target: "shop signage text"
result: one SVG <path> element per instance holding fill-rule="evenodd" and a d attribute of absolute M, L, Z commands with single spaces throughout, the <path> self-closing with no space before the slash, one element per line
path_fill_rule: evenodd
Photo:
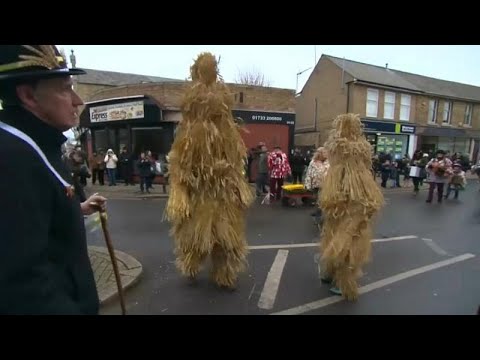
<path fill-rule="evenodd" d="M 90 108 L 90 119 L 91 123 L 110 121 L 123 120 L 133 119 L 144 118 L 144 101 L 137 101 L 135 102 L 131 102 L 125 103 L 100 106 Z"/>
<path fill-rule="evenodd" d="M 412 125 L 405 125 L 398 123 L 391 123 L 376 121 L 361 121 L 364 125 L 364 131 L 367 132 L 391 133 L 394 134 L 415 134 L 416 127 Z"/>
<path fill-rule="evenodd" d="M 291 113 L 259 112 L 240 110 L 233 110 L 232 114 L 236 117 L 242 118 L 245 123 L 273 123 L 291 125 L 295 125 L 295 114 Z"/>
<path fill-rule="evenodd" d="M 413 134 L 415 133 L 415 128 L 414 126 L 402 125 L 400 123 L 400 133 Z M 399 125 L 398 123 L 397 125 Z"/>

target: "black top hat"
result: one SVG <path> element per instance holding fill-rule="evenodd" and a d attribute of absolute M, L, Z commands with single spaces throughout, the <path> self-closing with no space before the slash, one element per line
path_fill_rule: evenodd
<path fill-rule="evenodd" d="M 76 68 L 68 68 L 67 63 L 65 58 L 54 45 L 0 45 L 0 81 L 12 80 L 16 81 L 45 78 L 52 77 L 74 75 L 81 75 L 86 73 L 84 70 Z"/>

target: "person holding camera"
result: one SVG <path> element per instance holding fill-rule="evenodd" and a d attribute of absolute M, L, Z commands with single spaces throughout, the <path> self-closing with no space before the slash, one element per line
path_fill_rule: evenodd
<path fill-rule="evenodd" d="M 436 158 L 430 160 L 426 167 L 428 174 L 427 181 L 430 185 L 428 195 L 426 202 L 431 203 L 433 199 L 433 194 L 436 187 L 437 190 L 437 197 L 438 203 L 442 203 L 443 197 L 444 187 L 446 183 L 448 183 L 449 178 L 452 173 L 452 164 L 451 160 L 446 157 L 444 150 L 437 150 L 436 154 Z"/>
<path fill-rule="evenodd" d="M 115 154 L 112 149 L 108 149 L 107 153 L 104 159 L 105 164 L 106 162 L 106 167 L 109 180 L 109 186 L 116 186 L 116 174 L 118 158 Z"/>

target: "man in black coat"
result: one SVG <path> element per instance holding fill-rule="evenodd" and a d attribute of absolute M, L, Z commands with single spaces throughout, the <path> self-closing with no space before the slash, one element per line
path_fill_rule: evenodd
<path fill-rule="evenodd" d="M 132 157 L 133 156 L 128 153 L 127 147 L 123 147 L 122 151 L 119 156 L 119 168 L 121 176 L 124 180 L 126 186 L 130 184 L 130 185 L 134 185 L 133 182 L 133 164 Z"/>
<path fill-rule="evenodd" d="M 80 75 L 86 73 L 79 69 L 68 69 L 65 61 L 54 45 L 0 45 L 0 97 L 3 109 L 0 113 L 0 194 L 1 202 L 0 225 L 0 314 L 98 314 L 99 302 L 87 248 L 83 217 L 105 207 L 105 198 L 95 195 L 81 203 L 71 187 L 72 177 L 62 160 L 61 145 L 66 141 L 63 132 L 79 124 L 78 109 L 83 103 L 73 89 L 71 75 Z"/>

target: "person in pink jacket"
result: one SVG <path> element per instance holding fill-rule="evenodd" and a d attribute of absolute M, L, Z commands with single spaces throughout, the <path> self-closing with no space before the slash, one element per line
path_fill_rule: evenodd
<path fill-rule="evenodd" d="M 283 152 L 279 146 L 276 146 L 272 152 L 268 156 L 268 166 L 270 174 L 270 191 L 278 201 L 281 197 L 281 193 L 284 180 L 288 175 L 291 175 L 291 170 L 287 155 Z"/>

